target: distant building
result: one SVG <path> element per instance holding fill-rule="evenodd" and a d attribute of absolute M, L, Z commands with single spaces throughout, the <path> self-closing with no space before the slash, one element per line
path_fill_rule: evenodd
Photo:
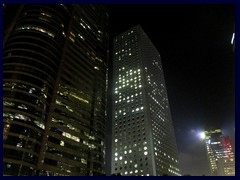
<path fill-rule="evenodd" d="M 78 5 L 64 4 L 28 4 L 24 5 L 4 5 L 4 12 L 4 32 L 3 69 L 3 175 L 26 176 L 79 176 L 100 175 L 105 174 L 103 170 L 105 153 L 105 123 L 106 93 L 107 57 L 108 43 L 108 17 L 105 6 L 85 4 Z"/>
<path fill-rule="evenodd" d="M 111 173 L 115 174 L 119 173 L 124 176 L 154 176 L 171 175 L 179 176 L 180 174 L 177 149 L 169 104 L 160 55 L 158 51 L 140 26 L 136 26 L 121 34 L 114 38 L 113 65 L 113 80 L 114 84 L 113 95 L 113 116 L 112 129 L 113 133 L 112 148 L 112 169 Z"/>
<path fill-rule="evenodd" d="M 205 138 L 207 153 L 211 174 L 215 176 L 235 176 L 235 160 L 233 152 L 231 143 L 229 138 L 223 135 L 221 130 L 220 129 L 216 129 L 216 130 L 209 131 L 205 131 Z"/>

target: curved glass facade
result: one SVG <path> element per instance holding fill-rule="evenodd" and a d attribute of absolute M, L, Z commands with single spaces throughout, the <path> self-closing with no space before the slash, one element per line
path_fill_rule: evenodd
<path fill-rule="evenodd" d="M 105 114 L 105 95 L 107 56 L 107 48 L 108 36 L 106 32 L 107 24 L 107 15 L 104 7 L 97 5 L 24 5 L 11 26 L 4 34 L 3 69 L 3 113 L 4 135 L 4 175 L 103 175 L 104 144 Z"/>

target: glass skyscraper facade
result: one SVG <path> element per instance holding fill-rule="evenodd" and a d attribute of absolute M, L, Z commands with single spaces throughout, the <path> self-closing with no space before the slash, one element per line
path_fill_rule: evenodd
<path fill-rule="evenodd" d="M 105 151 L 104 135 L 105 127 L 106 85 L 108 38 L 108 17 L 105 7 L 101 5 L 62 5 L 32 5 L 14 5 L 17 11 L 12 11 L 13 5 L 4 5 L 4 28 L 3 73 L 3 153 L 4 175 L 32 176 L 41 175 L 45 176 L 66 175 L 80 176 L 85 175 L 103 175 L 103 171 Z"/>
<path fill-rule="evenodd" d="M 205 131 L 205 140 L 207 152 L 207 156 L 208 158 L 211 175 L 216 176 L 235 176 L 235 160 L 233 151 L 230 139 L 222 134 L 222 133 L 221 129 L 214 129 L 216 130 Z"/>
<path fill-rule="evenodd" d="M 113 57 L 113 105 L 112 128 L 113 133 L 112 144 L 112 174 L 120 174 L 124 176 L 152 176 L 171 175 L 178 176 L 180 173 L 177 150 L 171 116 L 167 93 L 161 61 L 160 54 L 145 33 L 142 28 L 138 25 L 123 33 L 114 38 Z"/>

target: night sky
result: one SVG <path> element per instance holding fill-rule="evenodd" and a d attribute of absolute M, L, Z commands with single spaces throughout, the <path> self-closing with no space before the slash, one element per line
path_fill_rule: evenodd
<path fill-rule="evenodd" d="M 109 5 L 110 29 L 110 41 L 115 36 L 139 24 L 143 29 L 161 54 L 164 74 L 167 87 L 169 100 L 176 137 L 182 174 L 201 175 L 209 173 L 204 144 L 196 134 L 206 128 L 221 128 L 226 135 L 229 135 L 233 142 L 235 139 L 235 56 L 231 42 L 235 26 L 235 10 L 234 5 L 151 5 L 133 5 Z M 110 50 L 110 58 L 112 53 Z"/>

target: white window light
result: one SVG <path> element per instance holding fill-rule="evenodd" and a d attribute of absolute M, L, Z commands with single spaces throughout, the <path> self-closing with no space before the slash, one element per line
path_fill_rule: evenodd
<path fill-rule="evenodd" d="M 235 36 L 235 33 L 233 33 L 232 37 L 231 44 L 233 44 Z"/>

